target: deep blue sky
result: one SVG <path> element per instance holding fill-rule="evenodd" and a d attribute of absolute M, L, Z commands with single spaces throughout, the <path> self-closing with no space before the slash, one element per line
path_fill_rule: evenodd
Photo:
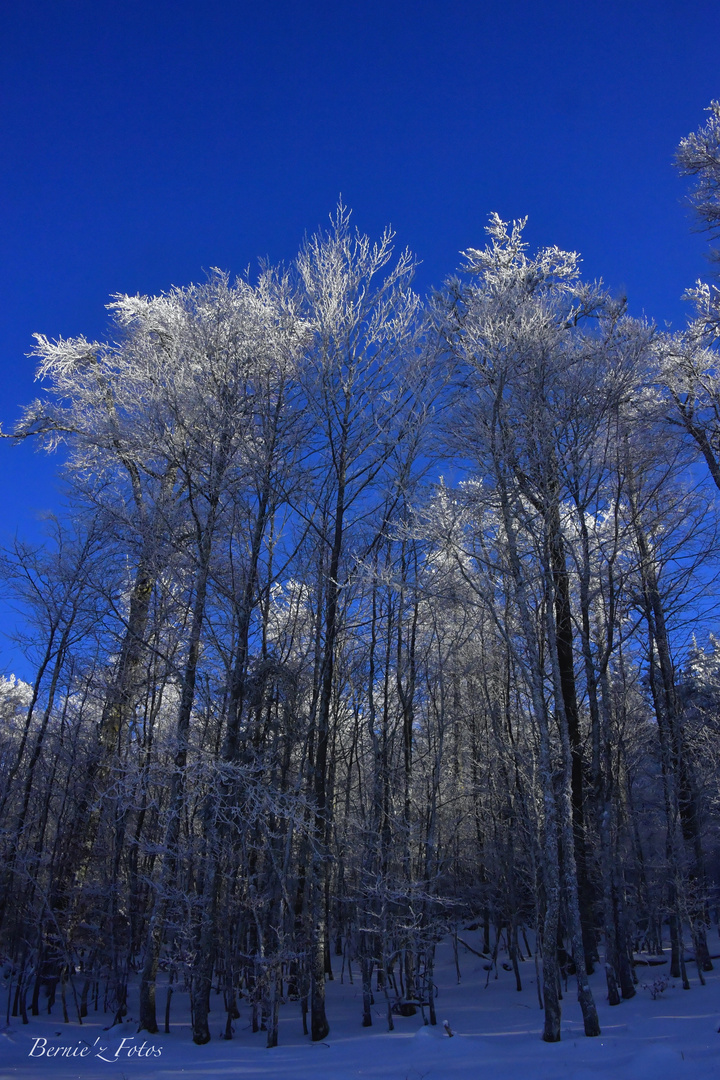
<path fill-rule="evenodd" d="M 262 257 L 291 260 L 304 233 L 324 223 L 340 192 L 360 227 L 373 234 L 389 221 L 423 262 L 416 285 L 423 292 L 456 268 L 460 248 L 482 245 L 489 211 L 509 218 L 529 215 L 528 237 L 533 245 L 555 244 L 582 252 L 585 274 L 628 292 L 631 311 L 678 324 L 683 320 L 682 290 L 707 271 L 703 239 L 691 233 L 689 211 L 680 203 L 687 186 L 671 166 L 678 139 L 704 121 L 703 107 L 720 94 L 720 3 L 684 0 L 559 2 L 300 2 L 149 0 L 24 0 L 3 5 L 0 17 L 0 198 L 2 227 L 0 310 L 0 419 L 6 431 L 34 393 L 31 333 L 103 335 L 107 297 L 114 292 L 153 293 L 197 279 L 212 265 L 239 273 Z M 2 441 L 0 544 L 16 531 L 37 536 L 36 512 L 57 505 L 54 471 L 58 462 Z"/>

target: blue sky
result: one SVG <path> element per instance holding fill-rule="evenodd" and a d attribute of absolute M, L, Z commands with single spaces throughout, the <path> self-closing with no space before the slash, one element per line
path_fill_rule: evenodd
<path fill-rule="evenodd" d="M 0 420 L 7 431 L 33 392 L 32 334 L 102 336 L 106 322 L 105 304 L 111 292 L 154 293 L 201 278 L 214 265 L 238 274 L 261 258 L 291 260 L 304 233 L 324 223 L 341 192 L 359 227 L 373 234 L 389 221 L 422 261 L 416 285 L 423 293 L 456 268 L 459 249 L 482 245 L 489 211 L 511 218 L 529 215 L 528 238 L 532 245 L 554 244 L 582 252 L 586 277 L 602 276 L 613 290 L 627 292 L 632 313 L 682 323 L 682 290 L 707 271 L 704 239 L 694 233 L 671 157 L 680 138 L 703 122 L 705 105 L 720 94 L 720 6 L 715 2 L 452 2 L 289 2 L 117 0 L 27 0 L 3 5 L 0 21 L 0 216 L 2 234 L 0 328 Z M 55 475 L 58 461 L 2 441 L 0 544 L 13 534 L 38 535 L 37 514 L 58 505 Z"/>

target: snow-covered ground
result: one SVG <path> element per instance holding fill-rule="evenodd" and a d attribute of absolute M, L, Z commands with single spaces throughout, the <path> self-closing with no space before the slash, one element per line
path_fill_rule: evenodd
<path fill-rule="evenodd" d="M 603 975 L 599 972 L 592 978 L 602 1026 L 600 1038 L 585 1039 L 571 977 L 563 1004 L 563 1041 L 552 1046 L 541 1042 L 542 1014 L 538 1006 L 533 960 L 520 964 L 524 990 L 517 993 L 513 974 L 500 968 L 497 980 L 492 973 L 487 989 L 483 961 L 460 946 L 461 984 L 457 980 L 451 946 L 445 942 L 437 949 L 437 1027 L 423 1027 L 421 1016 L 395 1018 L 396 1030 L 388 1033 L 383 999 L 376 995 L 373 1028 L 361 1028 L 361 986 L 338 979 L 328 985 L 328 1013 L 332 1030 L 325 1043 L 313 1044 L 304 1036 L 298 1002 L 282 1006 L 279 1047 L 267 1051 L 264 1032 L 251 1033 L 249 1008 L 242 1002 L 234 1040 L 227 1042 L 218 1037 L 226 1022 L 221 997 L 217 999 L 212 1043 L 199 1048 L 192 1043 L 185 1008 L 188 995 L 174 995 L 171 1034 L 136 1035 L 136 1019 L 106 1031 L 107 1017 L 91 1013 L 83 1025 L 62 1023 L 59 1001 L 50 1017 L 33 1019 L 24 1027 L 18 1017 L 5 1029 L 4 1006 L 0 1032 L 0 1080 L 23 1078 L 50 1080 L 145 1080 L 183 1077 L 189 1080 L 435 1080 L 564 1080 L 676 1080 L 720 1077 L 720 963 L 702 988 L 692 967 L 690 992 L 673 982 L 653 1000 L 649 985 L 669 967 L 637 967 L 640 982 L 637 997 L 612 1009 L 606 1004 Z M 69 1047 L 78 1052 L 74 1057 L 63 1056 L 58 1047 Z M 441 1026 L 446 1019 L 455 1034 L 449 1038 Z M 476 946 L 473 934 L 465 938 Z"/>

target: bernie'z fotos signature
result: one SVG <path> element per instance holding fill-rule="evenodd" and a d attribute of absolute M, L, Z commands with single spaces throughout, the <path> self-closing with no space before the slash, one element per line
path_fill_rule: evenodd
<path fill-rule="evenodd" d="M 48 1045 L 48 1039 L 41 1037 L 36 1037 L 30 1050 L 28 1056 L 32 1058 L 54 1058 L 58 1057 L 67 1058 L 84 1058 L 92 1056 L 109 1063 L 115 1063 L 121 1058 L 131 1058 L 135 1057 L 140 1059 L 157 1058 L 162 1054 L 162 1046 L 157 1047 L 144 1041 L 136 1046 L 136 1039 L 132 1036 L 123 1038 L 113 1054 L 109 1045 L 103 1045 L 98 1037 L 92 1046 L 80 1039 L 76 1045 Z"/>

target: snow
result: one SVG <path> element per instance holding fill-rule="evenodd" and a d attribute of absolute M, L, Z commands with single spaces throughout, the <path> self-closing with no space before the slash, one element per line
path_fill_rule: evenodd
<path fill-rule="evenodd" d="M 183 1077 L 187 1080 L 472 1080 L 488 1076 L 502 1080 L 676 1080 L 687 1077 L 720 1075 L 720 971 L 708 973 L 705 988 L 691 974 L 692 990 L 684 991 L 676 979 L 653 1000 L 650 986 L 663 967 L 637 967 L 640 982 L 636 998 L 612 1008 L 606 1003 L 602 968 L 591 978 L 603 1032 L 597 1039 L 585 1039 L 571 976 L 563 1003 L 562 1042 L 552 1045 L 541 1042 L 542 1014 L 538 1006 L 533 959 L 521 963 L 523 990 L 517 993 L 512 971 L 492 971 L 488 985 L 483 961 L 459 946 L 462 983 L 458 985 L 450 943 L 440 945 L 436 963 L 438 1026 L 422 1026 L 422 1016 L 394 1017 L 395 1032 L 387 1032 L 384 996 L 376 995 L 372 1029 L 361 1028 L 361 986 L 338 977 L 326 987 L 331 1032 L 326 1041 L 315 1045 L 303 1034 L 299 1003 L 290 1001 L 281 1007 L 280 1046 L 266 1050 L 264 1032 L 251 1033 L 249 1007 L 242 1001 L 233 1041 L 218 1038 L 225 1021 L 221 995 L 211 1016 L 212 1043 L 201 1047 L 192 1044 L 186 994 L 174 994 L 171 1034 L 136 1034 L 136 999 L 130 999 L 131 1018 L 111 1030 L 103 1030 L 108 1018 L 91 1012 L 83 1025 L 62 1023 L 59 1001 L 52 1017 L 37 1017 L 26 1026 L 16 1017 L 0 1031 L 0 1080 L 19 1078 L 63 1080 L 160 1080 Z M 76 1057 L 38 1055 L 39 1050 L 61 1047 L 78 1050 Z M 442 1026 L 446 1019 L 454 1035 L 449 1038 Z M 147 1058 L 151 1045 L 161 1053 Z M 159 988 L 158 1002 L 164 1002 L 164 990 Z"/>

